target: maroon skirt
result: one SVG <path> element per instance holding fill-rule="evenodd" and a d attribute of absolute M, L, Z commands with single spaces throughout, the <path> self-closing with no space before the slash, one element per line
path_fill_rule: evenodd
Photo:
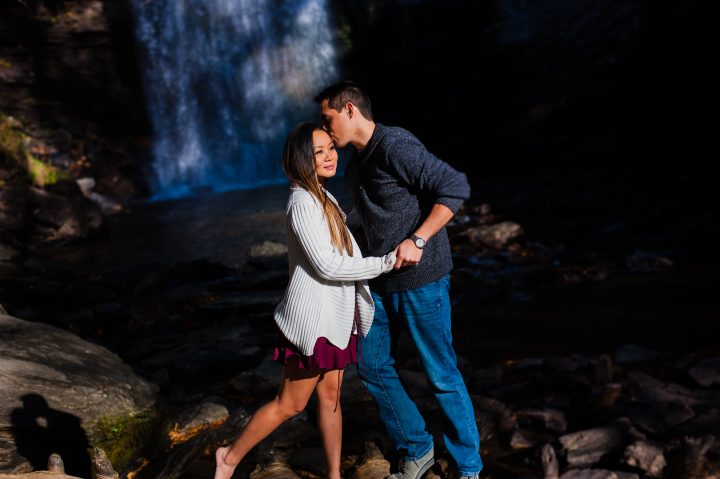
<path fill-rule="evenodd" d="M 322 369 L 326 370 L 339 369 L 343 369 L 350 364 L 355 364 L 358 362 L 357 351 L 357 335 L 352 333 L 348 345 L 345 349 L 341 349 L 331 343 L 324 337 L 318 338 L 314 346 L 313 354 L 309 356 L 302 354 L 297 347 L 281 334 L 278 334 L 278 344 L 275 349 L 274 354 L 274 360 L 286 365 L 291 357 L 298 357 L 298 367 L 305 370 Z"/>

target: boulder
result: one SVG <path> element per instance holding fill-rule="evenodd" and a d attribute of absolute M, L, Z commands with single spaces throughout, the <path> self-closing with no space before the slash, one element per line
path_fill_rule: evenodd
<path fill-rule="evenodd" d="M 29 322 L 6 315 L 0 315 L 0 431 L 0 472 L 22 472 L 45 469 L 49 455 L 55 451 L 63 457 L 67 474 L 90 478 L 90 458 L 86 450 L 91 446 L 102 447 L 121 472 L 146 444 L 156 423 L 156 387 L 136 375 L 118 356 L 104 348 L 84 340 L 71 333 L 46 324 Z"/>

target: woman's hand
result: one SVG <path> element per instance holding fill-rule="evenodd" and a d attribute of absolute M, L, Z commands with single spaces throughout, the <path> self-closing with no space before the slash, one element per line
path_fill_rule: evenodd
<path fill-rule="evenodd" d="M 392 270 L 395 264 L 396 260 L 396 253 L 397 252 L 393 251 L 389 253 L 382 257 L 383 263 L 383 274 Z"/>

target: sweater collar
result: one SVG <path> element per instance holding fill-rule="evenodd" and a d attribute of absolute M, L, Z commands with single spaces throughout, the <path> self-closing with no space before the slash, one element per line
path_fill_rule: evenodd
<path fill-rule="evenodd" d="M 362 150 L 357 151 L 358 158 L 363 161 L 370 156 L 381 140 L 385 135 L 387 131 L 385 126 L 380 123 L 376 123 L 375 128 L 372 135 L 367 144 Z"/>

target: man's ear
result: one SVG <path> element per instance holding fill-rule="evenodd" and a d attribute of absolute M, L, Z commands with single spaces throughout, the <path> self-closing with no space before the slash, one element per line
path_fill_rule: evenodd
<path fill-rule="evenodd" d="M 354 106 L 351 102 L 347 102 L 345 105 L 345 108 L 350 119 L 353 116 L 355 107 Z"/>

